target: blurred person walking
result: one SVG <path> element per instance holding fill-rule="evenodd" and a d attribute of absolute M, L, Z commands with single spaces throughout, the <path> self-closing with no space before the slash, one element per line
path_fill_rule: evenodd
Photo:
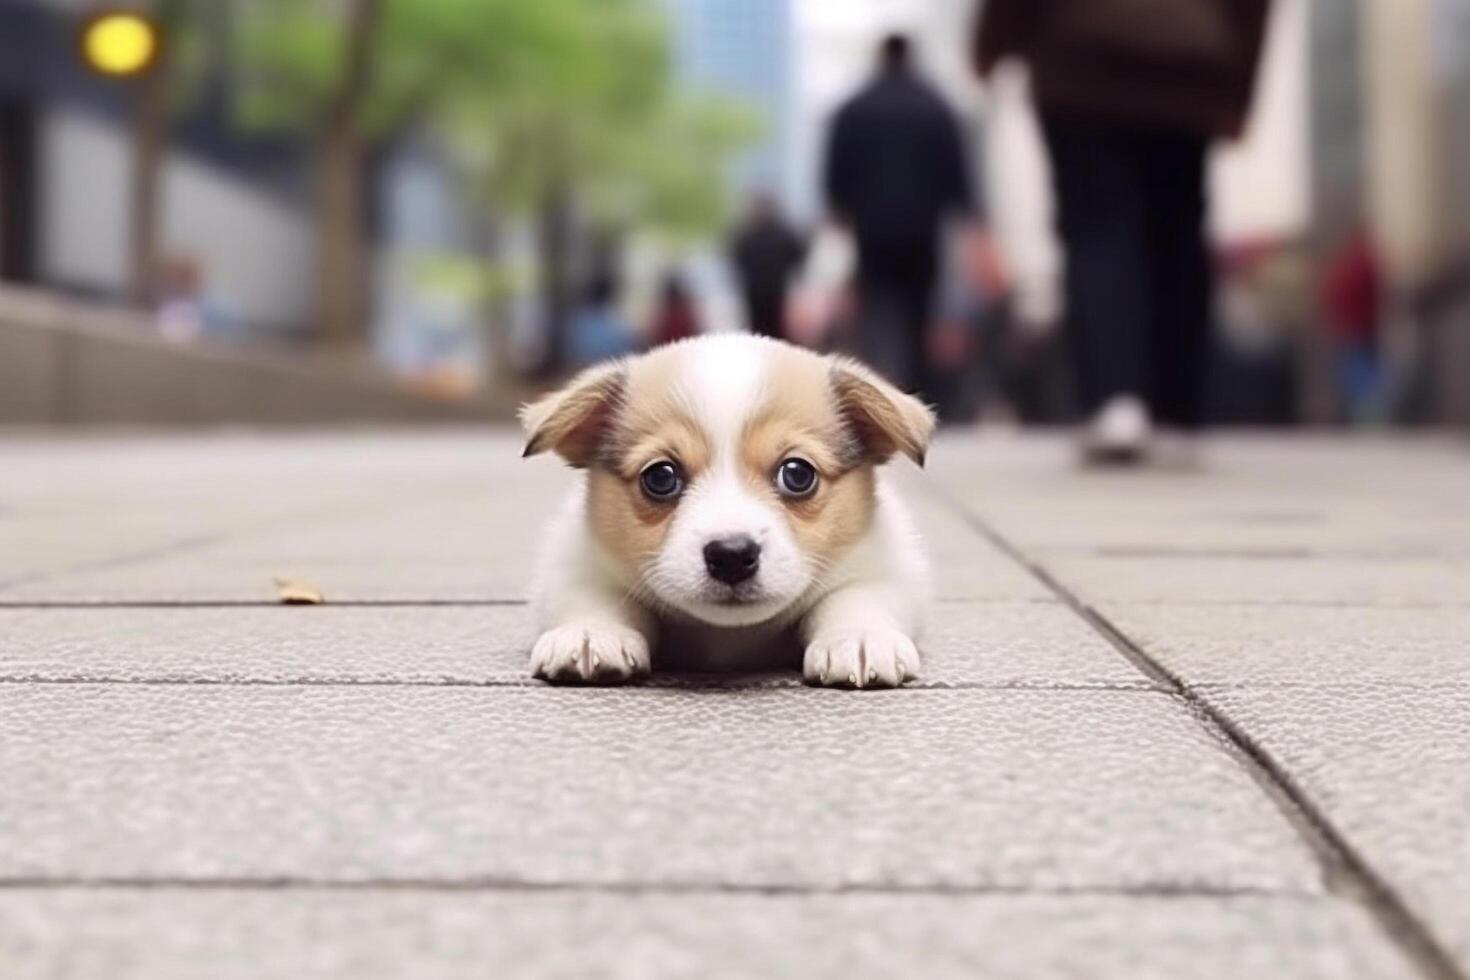
<path fill-rule="evenodd" d="M 824 188 L 832 218 L 851 229 L 857 250 L 855 352 L 901 387 L 927 395 L 934 391 L 927 349 L 932 307 L 948 219 L 959 218 L 965 227 L 965 247 L 978 271 L 998 292 L 1001 276 L 999 258 L 979 220 L 979 205 L 959 121 L 944 99 L 914 68 L 909 39 L 896 33 L 882 40 L 877 75 L 839 108 L 832 124 L 824 164 Z"/>
<path fill-rule="evenodd" d="M 579 302 L 570 319 L 566 345 L 566 356 L 569 368 L 580 369 L 607 359 L 633 353 L 637 346 L 630 326 L 619 311 L 620 284 L 616 275 L 609 269 L 600 269 L 591 274 L 583 288 Z"/>
<path fill-rule="evenodd" d="M 1202 426 L 1212 311 L 1213 273 L 1206 240 L 1206 151 L 1213 140 L 1243 133 L 1260 56 L 1270 0 L 987 0 L 978 21 L 972 50 L 976 69 L 984 77 L 1005 57 L 1018 57 L 1029 66 L 1058 203 L 1058 224 L 1066 259 L 1064 285 L 1068 334 L 1082 409 L 1091 418 L 1082 438 L 1085 457 L 1093 461 L 1137 461 L 1147 452 L 1154 424 L 1190 436 Z"/>
<path fill-rule="evenodd" d="M 1383 370 L 1379 350 L 1379 313 L 1383 292 L 1383 277 L 1378 253 L 1368 228 L 1359 222 L 1329 254 L 1320 283 L 1320 305 L 1335 348 L 1335 376 L 1340 403 L 1346 420 L 1357 425 L 1379 421 L 1387 414 L 1383 396 Z"/>
<path fill-rule="evenodd" d="M 784 219 L 774 197 L 767 193 L 758 193 L 752 198 L 747 217 L 736 231 L 730 243 L 730 259 L 739 280 L 749 330 L 754 333 L 778 338 L 787 336 L 787 305 L 789 289 L 804 260 L 806 246 L 801 237 Z"/>
<path fill-rule="evenodd" d="M 197 262 L 187 257 L 175 257 L 164 262 L 162 270 L 160 295 L 155 314 L 156 327 L 161 337 L 177 343 L 195 342 L 205 334 L 206 312 L 202 297 L 202 276 Z"/>

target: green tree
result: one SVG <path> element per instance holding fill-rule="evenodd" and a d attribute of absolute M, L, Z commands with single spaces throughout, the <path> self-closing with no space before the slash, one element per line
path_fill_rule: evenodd
<path fill-rule="evenodd" d="M 506 0 L 257 0 L 239 9 L 240 119 L 249 128 L 302 132 L 312 137 L 316 162 L 316 313 L 321 337 L 331 343 L 350 347 L 361 342 L 367 318 L 367 273 L 369 257 L 364 199 L 367 166 L 371 151 L 408 121 L 430 116 L 448 92 L 467 85 L 495 85 L 509 64 L 544 42 L 548 26 L 527 15 L 539 5 Z"/>
<path fill-rule="evenodd" d="M 367 312 L 367 249 L 363 196 L 368 145 L 365 110 L 371 98 L 383 13 L 381 0 L 346 0 L 340 5 L 288 0 L 266 0 L 246 7 L 240 31 L 244 121 L 253 126 L 311 131 L 315 144 L 316 327 L 323 341 L 344 347 L 360 343 Z"/>
<path fill-rule="evenodd" d="M 542 242 L 542 278 L 553 325 L 565 311 L 572 213 L 579 210 L 606 221 L 651 223 L 683 234 L 709 228 L 722 217 L 723 159 L 751 130 L 738 109 L 676 96 L 670 69 L 666 25 L 653 0 L 256 0 L 240 8 L 241 119 L 246 125 L 312 133 L 318 160 L 318 303 L 324 335 L 348 343 L 361 337 L 367 246 L 361 204 L 366 158 L 373 147 L 410 124 L 431 129 L 450 147 L 483 190 L 482 201 L 499 216 L 537 216 Z"/>
<path fill-rule="evenodd" d="M 190 59 L 186 56 L 194 36 L 190 15 L 194 12 L 187 0 L 155 0 L 149 13 L 159 33 L 160 47 L 151 68 L 133 83 L 135 103 L 131 121 L 132 168 L 129 180 L 129 294 L 134 303 L 146 306 L 154 303 L 162 260 L 160 226 L 163 168 L 172 115 L 178 102 L 177 94 Z"/>
<path fill-rule="evenodd" d="M 474 174 L 498 213 L 534 218 L 539 231 L 541 291 L 553 362 L 570 304 L 570 251 L 573 214 L 606 230 L 635 226 L 684 239 L 708 234 L 726 220 L 725 175 L 729 155 L 756 133 L 752 117 L 739 106 L 678 91 L 672 75 L 667 26 L 658 9 L 643 0 L 560 0 L 561 26 L 549 56 L 524 61 L 509 85 L 459 88 L 442 108 L 443 131 Z"/>

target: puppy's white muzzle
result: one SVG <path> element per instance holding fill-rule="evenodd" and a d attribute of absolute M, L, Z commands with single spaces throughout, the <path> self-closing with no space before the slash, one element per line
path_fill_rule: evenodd
<path fill-rule="evenodd" d="M 714 468 L 688 489 L 655 563 L 649 582 L 659 599 L 693 617 L 717 625 L 748 625 L 772 619 L 793 603 L 804 592 L 810 581 L 805 561 L 782 516 L 770 501 L 763 499 L 730 467 Z"/>

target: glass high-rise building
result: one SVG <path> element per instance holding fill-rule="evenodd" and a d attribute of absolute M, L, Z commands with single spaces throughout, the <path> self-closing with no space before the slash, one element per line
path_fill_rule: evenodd
<path fill-rule="evenodd" d="M 793 86 L 792 0 L 667 0 L 672 20 L 676 66 L 681 82 L 692 88 L 739 99 L 759 115 L 764 130 L 758 142 L 736 162 L 731 175 L 736 191 L 771 190 L 789 204 L 795 191 L 792 144 Z"/>

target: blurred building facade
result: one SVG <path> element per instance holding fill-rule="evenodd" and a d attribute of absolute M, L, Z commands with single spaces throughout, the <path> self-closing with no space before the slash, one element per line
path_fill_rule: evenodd
<path fill-rule="evenodd" d="M 96 5 L 75 0 L 6 0 L 0 8 L 0 278 L 113 304 L 129 298 L 134 118 L 138 83 L 100 78 L 82 66 L 77 50 L 77 25 Z M 314 317 L 311 153 L 306 137 L 244 133 L 232 118 L 228 56 L 214 52 L 201 90 L 182 102 L 171 121 L 161 177 L 161 258 L 194 268 L 213 325 L 239 343 L 297 343 L 310 339 Z M 366 192 L 372 242 L 371 336 L 382 361 L 410 370 L 432 359 L 476 364 L 479 321 L 465 290 L 423 288 L 426 268 L 438 260 L 460 257 L 473 263 L 481 229 L 471 219 L 449 162 L 409 131 L 375 158 Z M 228 4 L 220 4 L 208 43 L 228 45 Z"/>
<path fill-rule="evenodd" d="M 1460 0 L 1362 0 L 1358 6 L 1358 34 L 1361 40 L 1365 190 L 1363 210 L 1375 234 L 1390 287 L 1385 332 L 1386 353 L 1394 362 L 1423 367 L 1415 379 L 1424 416 L 1470 425 L 1470 4 Z"/>
<path fill-rule="evenodd" d="M 792 0 L 667 0 L 671 17 L 676 69 L 682 82 L 692 88 L 731 97 L 756 110 L 763 130 L 759 141 L 737 160 L 732 177 L 735 192 L 743 194 L 755 189 L 770 190 L 789 202 L 800 195 L 793 155 L 793 83 L 796 53 Z"/>
<path fill-rule="evenodd" d="M 410 133 L 396 141 L 379 159 L 371 192 L 376 241 L 372 262 L 371 299 L 372 342 L 377 358 L 397 374 L 425 379 L 449 390 L 469 390 L 482 378 L 494 377 L 503 371 L 484 335 L 482 291 L 476 284 L 484 272 L 488 220 L 483 208 L 466 207 L 465 185 L 448 153 L 427 135 Z"/>
<path fill-rule="evenodd" d="M 129 250 L 132 92 L 127 83 L 97 78 L 80 65 L 76 40 L 78 18 L 89 6 L 63 0 L 0 3 L 0 199 L 0 237 L 4 242 L 3 275 L 9 281 L 58 289 L 82 297 L 116 300 L 127 294 L 130 263 Z M 242 138 L 228 130 L 218 102 L 225 94 L 207 85 L 173 131 L 162 174 L 162 249 L 164 256 L 188 261 L 200 270 L 206 293 L 225 318 L 279 333 L 301 328 L 309 312 L 310 230 L 302 219 L 307 190 L 304 152 L 288 141 Z"/>

